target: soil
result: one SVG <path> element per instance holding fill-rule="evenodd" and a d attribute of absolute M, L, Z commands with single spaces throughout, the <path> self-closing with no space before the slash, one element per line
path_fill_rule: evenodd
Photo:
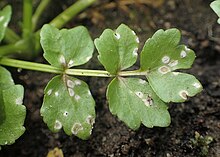
<path fill-rule="evenodd" d="M 43 122 L 39 112 L 42 103 L 43 95 L 43 90 L 53 75 L 37 72 L 23 70 L 19 72 L 12 68 L 8 68 L 13 74 L 14 79 L 25 87 L 25 96 L 24 103 L 27 108 L 27 115 L 25 123 L 26 131 L 13 145 L 8 146 L 4 146 L 0 152 L 0 157 L 41 157 L 46 156 L 49 150 L 58 147 L 63 150 L 65 157 L 100 157 L 104 156 L 115 157 L 184 157 L 196 157 L 201 156 L 216 157 L 220 157 L 220 69 L 220 26 L 216 23 L 217 17 L 209 7 L 211 0 L 166 0 L 162 6 L 155 6 L 150 3 L 146 4 L 135 4 L 124 6 L 117 1 L 103 0 L 86 10 L 69 23 L 66 27 L 73 27 L 77 25 L 85 25 L 89 30 L 93 39 L 99 36 L 105 28 L 116 28 L 120 23 L 124 23 L 130 26 L 140 37 L 141 47 L 146 39 L 150 37 L 155 31 L 161 28 L 166 29 L 175 27 L 181 30 L 183 36 L 181 42 L 195 50 L 197 57 L 192 69 L 185 71 L 193 74 L 200 80 L 203 85 L 204 89 L 201 93 L 184 103 L 169 104 L 169 110 L 172 120 L 171 126 L 164 128 L 156 127 L 152 129 L 141 126 L 137 131 L 133 131 L 111 114 L 109 110 L 105 95 L 107 83 L 110 79 L 92 77 L 86 78 L 82 78 L 89 84 L 96 103 L 96 111 L 97 115 L 96 120 L 91 138 L 86 141 L 81 140 L 74 136 L 70 137 L 61 132 L 55 134 L 51 132 Z M 57 10 L 44 15 L 43 21 L 49 21 L 54 14 L 56 14 L 73 1 L 62 2 L 57 0 L 49 8 Z M 97 61 L 96 56 L 91 62 L 82 68 L 100 69 L 104 69 Z M 17 1 L 11 1 L 18 10 L 21 9 L 21 2 Z M 196 143 L 191 141 L 196 141 L 195 136 L 199 132 L 200 138 Z M 34 60 L 37 62 L 46 62 L 40 57 Z M 206 137 L 214 139 L 211 143 L 207 143 Z M 138 62 L 134 67 L 138 68 Z M 201 152 L 205 150 L 209 152 Z M 17 14 L 19 19 L 20 14 Z"/>

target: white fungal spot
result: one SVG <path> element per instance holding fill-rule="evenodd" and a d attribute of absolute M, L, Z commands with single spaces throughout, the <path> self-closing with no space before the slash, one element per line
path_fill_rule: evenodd
<path fill-rule="evenodd" d="M 92 96 L 91 95 L 91 93 L 89 89 L 88 91 L 88 95 Z"/>
<path fill-rule="evenodd" d="M 71 134 L 77 135 L 79 131 L 82 131 L 83 129 L 82 125 L 79 123 L 75 123 L 72 127 L 71 132 L 73 133 Z"/>
<path fill-rule="evenodd" d="M 132 30 L 133 35 L 135 35 L 137 34 L 133 31 Z"/>
<path fill-rule="evenodd" d="M 75 100 L 78 101 L 81 97 L 79 95 L 75 95 Z"/>
<path fill-rule="evenodd" d="M 54 129 L 59 130 L 62 128 L 62 125 L 60 121 L 58 120 L 56 120 L 54 125 Z"/>
<path fill-rule="evenodd" d="M 59 95 L 58 90 L 56 93 L 55 91 L 55 96 L 58 96 Z"/>
<path fill-rule="evenodd" d="M 66 111 L 62 114 L 66 117 L 68 116 L 68 112 Z"/>
<path fill-rule="evenodd" d="M 188 51 L 190 51 L 190 49 L 186 46 L 185 45 L 185 50 Z"/>
<path fill-rule="evenodd" d="M 147 98 L 143 99 L 142 100 L 147 107 L 154 105 L 153 104 L 153 98 L 152 100 L 151 96 L 148 95 Z"/>
<path fill-rule="evenodd" d="M 169 56 L 165 56 L 162 58 L 162 62 L 165 64 L 169 63 L 170 59 L 170 57 Z"/>
<path fill-rule="evenodd" d="M 68 88 L 69 95 L 72 97 L 73 95 L 74 97 L 74 92 L 72 88 Z"/>
<path fill-rule="evenodd" d="M 179 93 L 179 94 L 185 101 L 187 99 L 188 93 L 186 90 L 181 90 Z"/>
<path fill-rule="evenodd" d="M 81 85 L 81 81 L 80 80 L 76 80 L 73 82 L 77 85 Z"/>
<path fill-rule="evenodd" d="M 115 33 L 115 35 L 116 39 L 120 39 L 120 37 L 121 37 L 119 33 Z"/>
<path fill-rule="evenodd" d="M 202 86 L 197 82 L 192 85 L 196 88 L 200 88 Z"/>
<path fill-rule="evenodd" d="M 139 83 L 142 84 L 146 84 L 146 81 L 141 79 L 139 79 Z"/>
<path fill-rule="evenodd" d="M 69 67 L 73 66 L 74 62 L 73 60 L 70 60 L 68 64 L 68 68 Z"/>
<path fill-rule="evenodd" d="M 89 115 L 86 119 L 86 122 L 91 125 L 93 125 L 95 122 L 95 118 L 93 116 Z"/>
<path fill-rule="evenodd" d="M 1 16 L 0 18 L 0 22 L 4 20 L 4 16 Z"/>
<path fill-rule="evenodd" d="M 24 99 L 21 98 L 17 98 L 16 100 L 16 104 L 19 105 L 23 104 L 22 103 L 22 100 Z"/>
<path fill-rule="evenodd" d="M 138 43 L 140 43 L 139 38 L 137 36 L 136 41 Z"/>
<path fill-rule="evenodd" d="M 47 95 L 51 95 L 52 91 L 52 89 L 51 89 L 47 91 Z"/>
<path fill-rule="evenodd" d="M 144 94 L 143 96 L 143 93 L 138 91 L 139 92 L 135 92 L 135 93 L 139 98 L 143 98 Z"/>
<path fill-rule="evenodd" d="M 182 50 L 180 54 L 181 59 L 182 58 L 185 58 L 187 55 L 186 51 Z"/>
<path fill-rule="evenodd" d="M 4 23 L 3 26 L 6 27 L 7 27 L 7 23 Z"/>
<path fill-rule="evenodd" d="M 138 55 L 137 50 L 138 52 L 138 48 L 134 48 L 133 52 L 133 56 L 137 56 Z"/>
<path fill-rule="evenodd" d="M 74 85 L 73 81 L 69 80 L 67 80 L 67 86 L 70 88 L 74 88 Z"/>
<path fill-rule="evenodd" d="M 90 56 L 86 58 L 86 61 L 88 61 L 92 58 Z"/>
<path fill-rule="evenodd" d="M 63 55 L 61 55 L 59 59 L 60 63 L 64 65 L 66 64 L 66 63 L 65 59 Z"/>
<path fill-rule="evenodd" d="M 170 68 L 167 67 L 167 66 L 163 66 L 159 68 L 158 69 L 158 70 L 160 73 L 165 74 L 169 72 L 170 72 Z"/>
<path fill-rule="evenodd" d="M 178 60 L 173 60 L 169 62 L 171 63 L 167 64 L 171 67 L 173 67 L 177 65 L 178 64 Z"/>
<path fill-rule="evenodd" d="M 173 72 L 174 77 L 175 76 L 179 75 L 179 72 Z"/>

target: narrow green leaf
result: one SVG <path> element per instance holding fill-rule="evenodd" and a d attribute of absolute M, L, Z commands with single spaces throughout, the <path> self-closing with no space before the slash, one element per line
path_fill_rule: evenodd
<path fill-rule="evenodd" d="M 44 51 L 44 56 L 47 61 L 52 65 L 56 67 L 69 68 L 76 66 L 81 65 L 89 61 L 92 57 L 93 51 L 94 51 L 94 47 L 93 42 L 86 28 L 82 26 L 79 26 L 72 29 L 67 30 L 67 29 L 58 30 L 58 29 L 48 24 L 45 24 L 41 30 L 40 37 L 41 37 L 40 41 L 43 49 Z"/>
<path fill-rule="evenodd" d="M 165 102 L 182 102 L 186 101 L 188 97 L 191 97 L 202 91 L 202 86 L 198 80 L 192 75 L 187 74 L 178 72 L 169 72 L 165 74 L 161 74 L 161 73 L 157 71 L 151 73 L 147 76 L 150 84 L 153 89 L 161 99 Z"/>
<path fill-rule="evenodd" d="M 210 6 L 213 10 L 218 16 L 219 17 L 220 17 L 220 0 L 215 0 L 217 1 L 213 1 L 210 5 Z M 219 25 L 220 23 L 220 18 L 218 20 Z"/>
<path fill-rule="evenodd" d="M 11 11 L 11 6 L 7 5 L 9 6 L 7 6 L 0 11 L 0 43 L 1 41 L 4 37 L 5 33 L 5 31 L 11 18 L 12 10 Z"/>
<path fill-rule="evenodd" d="M 24 105 L 22 105 L 23 96 L 24 90 L 22 86 L 20 85 L 13 85 L 8 88 L 3 90 L 0 90 L 0 136 L 0 145 L 5 145 L 14 143 L 17 138 L 18 138 L 24 133 L 25 129 L 23 126 L 25 117 L 26 115 L 26 110 Z"/>
<path fill-rule="evenodd" d="M 123 24 L 122 24 L 116 29 L 115 33 L 114 31 L 110 29 L 106 29 L 99 38 L 95 39 L 95 45 L 97 49 L 99 54 L 98 58 L 102 65 L 104 65 L 105 69 L 112 74 L 116 74 L 117 72 L 125 69 L 130 67 L 136 62 L 138 54 L 137 52 L 138 50 L 138 46 L 139 40 L 134 31 L 133 31 L 127 26 Z"/>
<path fill-rule="evenodd" d="M 135 78 L 123 78 L 119 77 L 114 79 L 109 85 L 107 92 L 107 96 L 109 103 L 110 110 L 113 114 L 118 116 L 120 120 L 124 121 L 130 128 L 134 129 L 138 129 L 142 122 L 146 127 L 151 127 L 156 126 L 165 127 L 170 124 L 170 116 L 167 110 L 167 105 L 156 95 L 147 82 L 141 79 Z"/>
<path fill-rule="evenodd" d="M 186 69 L 190 68 L 195 58 L 195 54 L 194 52 L 183 45 L 178 45 L 180 40 L 180 33 L 178 29 L 170 29 L 165 31 L 163 30 L 158 30 L 153 36 L 153 37 L 147 40 L 141 53 L 141 59 L 140 57 L 141 63 L 141 67 L 142 71 L 147 71 L 157 69 L 163 66 L 167 67 L 171 70 L 182 69 Z"/>
<path fill-rule="evenodd" d="M 48 125 L 49 129 L 54 132 L 58 132 L 63 126 L 65 133 L 69 135 L 73 134 L 82 139 L 86 139 L 90 136 L 95 118 L 95 103 L 93 98 L 86 83 L 73 77 L 70 77 L 66 75 L 61 76 L 57 76 L 52 79 L 48 84 L 45 90 L 44 101 L 41 110 L 41 114 L 43 117 L 44 122 Z"/>

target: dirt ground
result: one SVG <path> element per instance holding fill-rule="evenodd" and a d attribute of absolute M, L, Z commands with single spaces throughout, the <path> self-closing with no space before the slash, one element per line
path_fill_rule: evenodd
<path fill-rule="evenodd" d="M 216 24 L 217 17 L 209 7 L 211 0 L 166 0 L 162 6 L 154 6 L 150 3 L 146 4 L 134 4 L 126 5 L 117 1 L 103 0 L 78 16 L 67 25 L 67 27 L 73 27 L 79 25 L 85 25 L 89 30 L 93 39 L 99 36 L 105 28 L 116 28 L 120 23 L 124 23 L 130 26 L 137 34 L 140 38 L 141 43 L 140 48 L 144 44 L 145 40 L 151 36 L 155 31 L 161 28 L 166 29 L 175 27 L 181 30 L 183 36 L 182 43 L 195 50 L 197 57 L 192 69 L 185 71 L 195 75 L 202 83 L 204 87 L 203 92 L 183 103 L 169 105 L 172 122 L 170 126 L 166 128 L 162 128 L 156 127 L 152 129 L 141 126 L 139 130 L 135 132 L 131 130 L 110 113 L 106 99 L 105 94 L 107 83 L 110 79 L 91 77 L 87 78 L 83 78 L 89 85 L 96 102 L 96 110 L 97 114 L 96 121 L 91 138 L 86 141 L 81 140 L 73 136 L 69 137 L 62 132 L 54 134 L 47 127 L 43 122 L 39 112 L 42 103 L 43 95 L 43 90 L 49 80 L 53 75 L 43 73 L 23 70 L 20 74 L 16 69 L 8 68 L 13 72 L 13 76 L 17 83 L 24 85 L 25 89 L 25 98 L 24 103 L 27 108 L 27 117 L 25 122 L 26 132 L 13 145 L 3 147 L 0 153 L 0 157 L 45 157 L 49 150 L 58 147 L 63 150 L 65 157 L 100 157 L 104 156 L 111 157 L 197 157 L 201 156 L 216 157 L 220 157 L 220 37 L 220 25 Z M 67 6 L 72 1 L 63 2 L 56 0 L 57 3 L 51 4 L 50 9 L 57 10 L 44 15 L 42 22 L 47 22 L 51 19 L 52 15 L 56 14 Z M 97 61 L 95 56 L 91 62 L 81 68 L 104 69 Z M 15 1 L 11 1 L 20 9 L 21 2 Z M 40 57 L 34 60 L 40 62 L 46 62 Z M 196 133 L 199 137 L 198 139 L 194 138 Z M 139 67 L 137 62 L 135 68 Z M 97 51 L 94 55 L 97 56 Z"/>

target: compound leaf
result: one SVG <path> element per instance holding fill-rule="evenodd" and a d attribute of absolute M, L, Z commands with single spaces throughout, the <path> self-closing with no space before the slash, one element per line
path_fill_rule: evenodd
<path fill-rule="evenodd" d="M 65 133 L 69 135 L 73 134 L 82 139 L 86 139 L 90 136 L 95 118 L 95 103 L 93 98 L 86 83 L 73 77 L 68 76 L 64 75 L 62 76 L 55 76 L 48 84 L 45 90 L 45 94 L 43 104 L 41 110 L 41 114 L 43 117 L 44 122 L 48 125 L 49 129 L 54 132 L 58 132 L 63 126 Z"/>
<path fill-rule="evenodd" d="M 188 96 L 192 97 L 193 96 L 202 91 L 202 86 L 198 80 L 192 75 L 187 74 L 178 72 L 169 72 L 165 74 L 161 74 L 161 73 L 157 71 L 155 72 L 149 73 L 148 78 L 149 82 L 151 86 L 160 98 L 165 102 L 182 102 L 186 101 Z"/>
<path fill-rule="evenodd" d="M 112 74 L 116 74 L 118 71 L 123 70 L 130 67 L 131 66 L 136 62 L 138 54 L 137 53 L 139 40 L 134 31 L 133 31 L 127 26 L 123 24 L 122 24 L 116 29 L 115 33 L 114 31 L 110 29 L 106 29 L 99 38 L 95 39 L 95 45 L 97 49 L 99 54 L 98 58 L 102 65 L 104 65 L 105 69 Z"/>
<path fill-rule="evenodd" d="M 107 96 L 109 103 L 110 110 L 113 114 L 118 116 L 120 120 L 124 121 L 130 128 L 134 129 L 138 129 L 142 122 L 146 127 L 150 127 L 156 126 L 165 127 L 170 124 L 170 116 L 167 110 L 167 105 L 156 95 L 147 82 L 141 79 L 135 78 L 123 78 L 119 77 L 114 79 L 109 85 L 107 92 Z"/>
<path fill-rule="evenodd" d="M 187 96 L 193 96 L 198 93 L 202 90 L 202 86 L 198 80 L 193 76 L 186 74 L 175 72 L 172 71 L 179 69 L 186 69 L 190 68 L 194 61 L 195 57 L 195 53 L 183 45 L 178 45 L 180 40 L 180 34 L 179 30 L 175 29 L 170 29 L 166 31 L 162 30 L 158 30 L 153 36 L 153 37 L 147 40 L 143 49 L 141 53 L 141 71 L 148 71 L 147 78 L 149 81 L 150 85 L 157 95 L 165 102 L 182 102 L 187 100 Z"/>
<path fill-rule="evenodd" d="M 1 41 L 4 37 L 5 33 L 5 31 L 11 18 L 12 10 L 11 11 L 11 6 L 7 6 L 1 10 L 0 13 L 0 43 Z"/>
<path fill-rule="evenodd" d="M 18 138 L 24 133 L 25 129 L 23 126 L 26 114 L 26 110 L 24 105 L 22 105 L 23 96 L 24 90 L 22 86 L 20 85 L 14 85 L 2 90 L 2 86 L 1 88 L 0 93 L 0 145 L 5 145 L 14 143 L 17 138 Z"/>
<path fill-rule="evenodd" d="M 210 5 L 210 6 L 213 10 L 218 16 L 219 18 L 220 16 L 220 0 L 215 0 L 217 1 L 213 1 Z M 220 17 L 217 22 L 220 24 Z"/>
<path fill-rule="evenodd" d="M 94 51 L 94 47 L 93 42 L 86 28 L 82 26 L 79 26 L 68 30 L 66 29 L 59 30 L 53 26 L 47 24 L 46 23 L 41 30 L 40 37 L 40 42 L 44 51 L 44 56 L 47 61 L 52 65 L 59 68 L 70 68 L 74 66 L 81 65 L 89 61 L 92 57 L 93 51 Z"/>

